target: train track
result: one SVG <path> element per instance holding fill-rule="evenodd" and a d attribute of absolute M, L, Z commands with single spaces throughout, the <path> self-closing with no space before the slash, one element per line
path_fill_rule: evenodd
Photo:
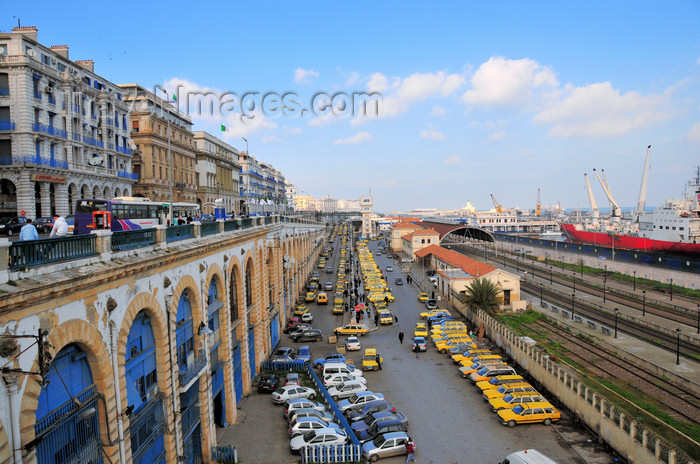
<path fill-rule="evenodd" d="M 621 379 L 634 388 L 653 398 L 670 410 L 677 420 L 689 422 L 696 425 L 700 423 L 700 396 L 693 392 L 670 382 L 662 377 L 633 364 L 594 344 L 578 338 L 553 323 L 543 320 L 539 320 L 529 327 L 536 332 L 545 336 L 550 340 L 560 342 L 567 350 L 565 355 L 590 372 L 603 378 Z"/>

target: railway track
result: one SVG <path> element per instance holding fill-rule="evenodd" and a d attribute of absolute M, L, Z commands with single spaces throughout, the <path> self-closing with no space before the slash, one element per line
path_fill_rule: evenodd
<path fill-rule="evenodd" d="M 570 358 L 590 372 L 603 378 L 610 378 L 623 380 L 632 387 L 655 399 L 669 409 L 677 420 L 688 422 L 696 425 L 700 423 L 700 397 L 695 393 L 670 382 L 662 377 L 641 368 L 592 343 L 575 337 L 555 324 L 543 320 L 539 320 L 529 327 L 536 332 L 545 336 L 550 340 L 560 342 L 567 350 L 566 356 Z"/>

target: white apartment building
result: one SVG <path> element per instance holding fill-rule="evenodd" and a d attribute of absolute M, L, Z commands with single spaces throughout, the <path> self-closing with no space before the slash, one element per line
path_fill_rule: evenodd
<path fill-rule="evenodd" d="M 235 148 L 212 135 L 204 131 L 196 131 L 193 138 L 196 152 L 197 199 L 205 213 L 213 214 L 213 206 L 205 206 L 221 198 L 227 213 L 235 211 L 240 215 L 240 189 L 239 184 L 241 167 L 238 162 L 240 152 Z"/>
<path fill-rule="evenodd" d="M 283 174 L 267 163 L 257 161 L 255 157 L 245 153 L 239 153 L 239 160 L 240 170 L 239 179 L 240 213 L 251 215 L 282 213 L 289 211 L 290 207 L 286 199 L 286 184 Z"/>
<path fill-rule="evenodd" d="M 119 87 L 94 73 L 93 60 L 70 61 L 68 45 L 46 47 L 38 42 L 38 29 L 34 27 L 17 27 L 10 33 L 0 34 L 0 216 L 14 216 L 23 210 L 30 219 L 43 216 L 72 214 L 77 198 L 110 198 L 130 194 L 137 175 L 132 173 L 131 160 L 132 156 L 129 127 L 129 108 Z"/>

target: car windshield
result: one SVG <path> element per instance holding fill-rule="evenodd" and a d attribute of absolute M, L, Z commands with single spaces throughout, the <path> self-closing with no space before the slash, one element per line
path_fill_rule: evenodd
<path fill-rule="evenodd" d="M 348 398 L 348 401 L 352 404 L 357 402 L 359 398 L 358 395 L 354 394 Z"/>
<path fill-rule="evenodd" d="M 305 442 L 309 442 L 311 440 L 316 437 L 316 431 L 314 430 L 308 432 L 303 435 L 303 438 Z"/>
<path fill-rule="evenodd" d="M 383 444 L 385 440 L 383 436 L 381 435 L 379 436 L 373 440 L 373 443 L 376 448 L 380 448 Z"/>
<path fill-rule="evenodd" d="M 512 394 L 508 394 L 503 398 L 505 402 L 506 402 L 510 403 L 513 398 L 513 396 Z"/>
<path fill-rule="evenodd" d="M 0 218 L 0 224 L 7 224 L 12 219 L 9 217 L 2 217 L 4 218 Z"/>
<path fill-rule="evenodd" d="M 377 422 L 375 422 L 367 428 L 367 433 L 370 435 L 375 435 L 377 430 Z"/>
<path fill-rule="evenodd" d="M 480 375 L 484 375 L 487 372 L 489 368 L 488 367 L 484 367 L 480 369 L 476 372 Z"/>
<path fill-rule="evenodd" d="M 502 386 L 498 387 L 497 391 L 502 394 L 505 393 L 506 389 L 506 387 L 505 386 Z"/>
<path fill-rule="evenodd" d="M 495 378 L 491 379 L 489 383 L 494 384 L 494 385 L 498 384 L 499 380 L 497 377 L 493 377 Z"/>
<path fill-rule="evenodd" d="M 519 415 L 520 414 L 524 411 L 524 407 L 522 405 L 518 405 L 514 407 L 513 410 L 514 413 Z"/>

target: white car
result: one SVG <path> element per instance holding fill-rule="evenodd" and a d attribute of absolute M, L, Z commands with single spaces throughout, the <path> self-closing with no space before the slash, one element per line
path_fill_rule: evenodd
<path fill-rule="evenodd" d="M 312 430 L 317 430 L 327 428 L 340 429 L 339 425 L 333 422 L 325 421 L 319 418 L 311 417 L 306 417 L 304 418 L 299 418 L 291 422 L 288 431 L 291 437 L 306 433 Z"/>
<path fill-rule="evenodd" d="M 352 381 L 328 388 L 328 394 L 336 401 L 339 399 L 349 397 L 359 392 L 362 392 L 367 390 L 366 384 L 358 381 Z"/>
<path fill-rule="evenodd" d="M 290 448 L 293 453 L 300 453 L 301 449 L 307 446 L 322 445 L 326 446 L 333 445 L 343 445 L 347 443 L 347 433 L 341 429 L 326 428 L 324 429 L 314 430 L 302 435 L 298 435 L 290 440 Z"/>
<path fill-rule="evenodd" d="M 359 340 L 356 336 L 352 336 L 347 338 L 345 342 L 346 350 L 349 351 L 356 351 L 361 350 L 361 345 Z"/>
<path fill-rule="evenodd" d="M 323 382 L 324 386 L 327 388 L 338 385 L 345 382 L 357 381 L 366 384 L 366 379 L 363 377 L 357 377 L 350 374 L 330 374 L 325 376 Z"/>
<path fill-rule="evenodd" d="M 316 410 L 312 408 L 303 408 L 294 411 L 288 418 L 290 423 L 296 419 L 307 417 L 315 417 L 323 420 L 328 422 L 334 420 L 334 416 L 329 412 L 325 410 L 321 411 Z"/>
<path fill-rule="evenodd" d="M 292 399 L 299 399 L 303 398 L 313 400 L 316 396 L 316 391 L 311 388 L 298 385 L 287 385 L 279 388 L 279 389 L 272 393 L 271 397 L 273 402 L 280 404 Z"/>
<path fill-rule="evenodd" d="M 380 393 L 375 393 L 370 391 L 366 391 L 357 393 L 348 398 L 336 403 L 341 412 L 345 413 L 347 411 L 358 408 L 362 406 L 368 402 L 380 399 L 384 399 L 384 395 Z"/>
<path fill-rule="evenodd" d="M 305 323 L 309 323 L 313 321 L 313 314 L 309 312 L 307 312 L 301 316 L 301 321 Z"/>
<path fill-rule="evenodd" d="M 296 399 L 288 401 L 283 414 L 288 418 L 295 414 L 298 411 L 302 409 L 313 409 L 319 411 L 326 411 L 326 407 L 320 403 L 316 402 L 306 399 Z"/>

